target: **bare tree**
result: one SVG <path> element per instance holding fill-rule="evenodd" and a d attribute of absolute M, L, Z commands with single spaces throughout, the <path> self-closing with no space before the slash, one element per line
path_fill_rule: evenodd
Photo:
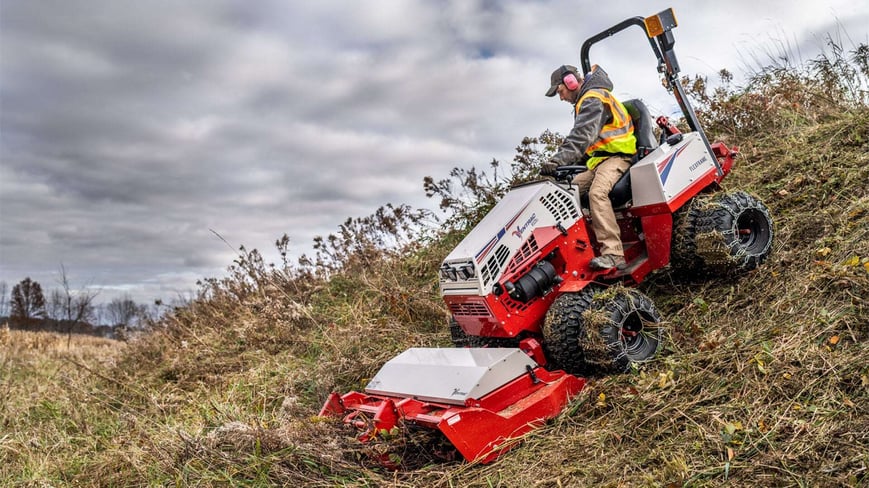
<path fill-rule="evenodd" d="M 138 325 L 139 320 L 144 314 L 143 306 L 138 305 L 127 293 L 124 296 L 114 299 L 106 305 L 106 314 L 110 325 L 132 327 Z"/>
<path fill-rule="evenodd" d="M 41 286 L 38 282 L 33 281 L 28 277 L 13 287 L 11 297 L 11 320 L 22 322 L 27 322 L 37 319 L 41 319 L 45 313 L 45 301 Z"/>
<path fill-rule="evenodd" d="M 60 306 L 61 317 L 60 322 L 66 326 L 66 332 L 68 336 L 67 347 L 70 345 L 72 330 L 78 325 L 87 321 L 93 313 L 93 302 L 100 291 L 88 290 L 86 287 L 79 290 L 72 290 L 64 265 L 61 263 L 59 282 L 62 288 L 60 298 L 62 302 Z"/>
<path fill-rule="evenodd" d="M 66 297 L 62 291 L 56 288 L 51 290 L 47 298 L 45 310 L 45 316 L 48 318 L 59 322 L 65 319 L 66 315 L 64 308 L 65 308 Z"/>
<path fill-rule="evenodd" d="M 93 320 L 92 324 L 96 326 L 101 326 L 106 324 L 107 310 L 106 304 L 97 304 L 92 309 L 93 311 L 92 316 Z"/>

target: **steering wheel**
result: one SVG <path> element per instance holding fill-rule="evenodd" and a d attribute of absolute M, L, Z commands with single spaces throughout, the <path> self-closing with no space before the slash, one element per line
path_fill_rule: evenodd
<path fill-rule="evenodd" d="M 556 181 L 570 183 L 576 175 L 588 171 L 587 165 L 564 165 L 556 168 L 553 176 Z"/>

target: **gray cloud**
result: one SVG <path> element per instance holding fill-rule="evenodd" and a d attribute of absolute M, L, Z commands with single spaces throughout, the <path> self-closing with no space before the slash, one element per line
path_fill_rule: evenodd
<path fill-rule="evenodd" d="M 628 16 L 651 13 L 673 4 L 678 15 L 677 46 L 684 72 L 711 74 L 724 67 L 735 69 L 784 39 L 806 60 L 822 45 L 825 32 L 846 33 L 845 42 L 867 42 L 868 8 L 855 2 L 734 2 L 697 7 L 696 2 L 678 1 L 638 11 L 635 2 L 616 0 L 599 9 L 581 9 L 575 2 L 387 0 L 373 2 L 193 1 L 122 2 L 94 1 L 4 2 L 0 18 L 0 279 L 12 285 L 28 275 L 52 287 L 62 262 L 73 279 L 104 289 L 103 300 L 125 292 L 142 301 L 186 292 L 198 278 L 219 275 L 232 260 L 238 244 L 269 252 L 276 237 L 289 233 L 295 255 L 308 252 L 312 236 L 329 234 L 347 217 L 368 215 L 385 202 L 434 207 L 422 194 L 423 176 L 445 176 L 452 166 L 484 165 L 493 158 L 508 162 L 522 137 L 570 127 L 568 106 L 542 97 L 552 68 L 576 60 L 582 39 Z M 621 96 L 643 96 L 657 111 L 673 110 L 640 37 L 625 33 L 592 51 L 593 59 L 607 66 Z"/>

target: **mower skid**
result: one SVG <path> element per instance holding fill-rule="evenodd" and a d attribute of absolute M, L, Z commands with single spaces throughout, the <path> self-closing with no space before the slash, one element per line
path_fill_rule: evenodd
<path fill-rule="evenodd" d="M 336 392 L 330 395 L 320 412 L 321 416 L 342 417 L 344 423 L 360 430 L 359 440 L 364 443 L 373 440 L 380 432 L 388 432 L 413 426 L 440 431 L 466 460 L 488 463 L 516 443 L 512 441 L 560 413 L 569 400 L 585 386 L 585 380 L 559 371 L 551 372 L 538 366 L 526 368 L 525 372 L 488 392 L 479 398 L 468 397 L 460 404 L 421 398 L 417 395 L 411 395 L 350 392 L 340 396 Z M 518 350 L 504 349 L 506 355 Z"/>
<path fill-rule="evenodd" d="M 513 446 L 517 442 L 511 442 L 543 424 L 547 420 L 558 416 L 570 399 L 584 387 L 586 380 L 561 372 L 553 374 L 541 368 L 534 375 L 549 376 L 545 380 L 539 377 L 541 387 L 529 389 L 530 393 L 499 411 L 495 411 L 482 407 L 469 407 L 445 418 L 438 424 L 438 428 L 467 460 L 488 463 Z M 513 388 L 523 389 L 532 385 L 512 385 Z"/>

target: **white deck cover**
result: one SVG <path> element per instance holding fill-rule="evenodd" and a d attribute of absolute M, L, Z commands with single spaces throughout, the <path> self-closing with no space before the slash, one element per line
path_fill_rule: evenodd
<path fill-rule="evenodd" d="M 526 366 L 537 367 L 536 362 L 518 348 L 411 348 L 387 362 L 365 388 L 367 394 L 376 394 L 458 405 L 464 405 L 468 398 L 478 399 L 527 372 Z"/>

